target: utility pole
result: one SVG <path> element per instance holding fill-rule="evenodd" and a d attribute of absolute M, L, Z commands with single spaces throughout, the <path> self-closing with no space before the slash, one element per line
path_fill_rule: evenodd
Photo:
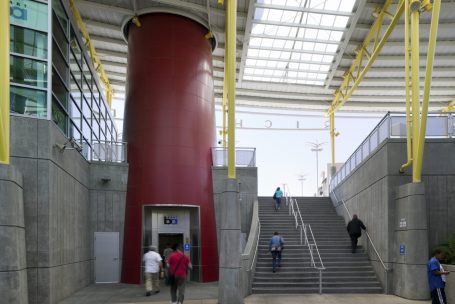
<path fill-rule="evenodd" d="M 316 192 L 316 196 L 318 196 L 319 188 L 319 178 L 318 159 L 318 153 L 322 151 L 322 145 L 323 145 L 327 142 L 318 143 L 318 141 L 314 142 L 308 142 L 308 143 L 311 147 L 311 151 L 316 153 Z"/>

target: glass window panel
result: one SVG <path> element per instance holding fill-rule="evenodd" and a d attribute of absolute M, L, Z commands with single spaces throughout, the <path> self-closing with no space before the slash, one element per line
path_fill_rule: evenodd
<path fill-rule="evenodd" d="M 342 0 L 340 4 L 339 10 L 345 12 L 352 12 L 354 5 L 356 1 L 357 0 Z"/>
<path fill-rule="evenodd" d="M 96 84 L 95 82 L 93 85 L 93 98 L 92 102 L 94 102 L 99 105 L 101 105 L 102 104 L 100 100 L 100 96 L 97 85 Z"/>
<path fill-rule="evenodd" d="M 55 71 L 56 70 L 52 70 L 52 90 L 53 94 L 57 97 L 61 104 L 66 108 L 67 108 L 68 104 L 68 93 L 66 88 L 62 81 L 58 75 Z"/>
<path fill-rule="evenodd" d="M 283 12 L 282 10 L 270 9 L 268 14 L 267 19 L 268 21 L 272 21 L 277 22 L 281 21 L 281 18 L 283 14 Z"/>
<path fill-rule="evenodd" d="M 251 38 L 249 42 L 249 45 L 252 46 L 260 46 L 262 42 L 262 38 Z"/>
<path fill-rule="evenodd" d="M 265 30 L 265 25 L 263 24 L 255 24 L 253 23 L 252 29 L 252 33 L 255 34 L 263 34 Z"/>
<path fill-rule="evenodd" d="M 74 54 L 72 57 L 73 60 L 81 65 L 82 61 L 82 52 L 76 37 L 76 35 L 73 28 L 71 26 L 70 37 L 70 47 L 72 51 L 72 54 Z"/>
<path fill-rule="evenodd" d="M 90 129 L 89 125 L 85 119 L 83 119 L 82 122 L 82 132 L 83 136 L 86 140 L 90 142 L 91 140 L 91 127 Z"/>
<path fill-rule="evenodd" d="M 83 81 L 83 95 L 84 97 L 90 105 L 92 104 L 92 100 L 91 99 L 92 95 L 91 90 L 91 82 Z"/>
<path fill-rule="evenodd" d="M 79 107 L 80 105 L 76 102 L 73 100 L 72 99 L 71 105 L 70 116 L 74 124 L 80 129 L 81 127 L 81 123 L 82 115 Z"/>
<path fill-rule="evenodd" d="M 52 3 L 52 7 L 60 22 L 64 32 L 65 32 L 66 35 L 68 35 L 68 18 L 64 9 L 60 1 L 61 0 L 53 0 Z"/>
<path fill-rule="evenodd" d="M 92 158 L 92 152 L 90 144 L 85 140 L 83 140 L 83 144 L 82 145 L 83 149 L 82 154 L 86 159 L 91 160 Z"/>
<path fill-rule="evenodd" d="M 329 39 L 333 41 L 341 41 L 343 33 L 344 32 L 338 31 L 332 31 L 332 32 Z"/>
<path fill-rule="evenodd" d="M 285 37 L 289 36 L 291 28 L 286 26 L 279 26 L 278 28 L 277 35 L 280 36 L 285 36 Z"/>
<path fill-rule="evenodd" d="M 45 91 L 31 89 L 18 87 L 11 85 L 10 88 L 10 111 L 13 113 L 35 116 L 41 118 L 47 117 L 47 95 Z"/>
<path fill-rule="evenodd" d="M 47 59 L 47 34 L 42 33 L 28 29 L 15 26 L 10 26 L 10 44 L 11 52 L 23 54 L 40 58 Z"/>
<path fill-rule="evenodd" d="M 66 61 L 63 57 L 55 42 L 56 41 L 53 41 L 53 45 L 52 62 L 55 68 L 65 83 L 68 84 L 69 76 L 69 68 L 67 65 Z"/>
<path fill-rule="evenodd" d="M 250 48 L 248 51 L 247 56 L 252 57 L 257 57 L 259 55 L 259 51 L 258 49 L 254 49 Z"/>
<path fill-rule="evenodd" d="M 307 24 L 312 25 L 320 25 L 321 21 L 322 14 L 309 13 L 308 15 Z"/>
<path fill-rule="evenodd" d="M 269 35 L 273 35 L 273 36 L 277 35 L 278 27 L 279 26 L 271 25 L 265 25 L 264 34 Z"/>
<path fill-rule="evenodd" d="M 22 26 L 38 30 L 45 32 L 47 32 L 48 28 L 48 5 L 43 3 L 25 0 L 15 0 L 10 2 L 10 23 L 16 25 Z"/>
<path fill-rule="evenodd" d="M 77 143 L 81 145 L 82 147 L 82 135 L 80 131 L 79 132 L 80 126 L 79 129 L 73 124 L 71 126 L 71 137 L 75 139 Z"/>
<path fill-rule="evenodd" d="M 318 34 L 318 30 L 316 29 L 307 29 L 306 28 L 304 37 L 310 39 L 316 39 L 316 38 Z"/>
<path fill-rule="evenodd" d="M 280 48 L 280 49 L 284 48 L 285 44 L 286 41 L 284 40 L 279 39 L 275 39 L 273 43 L 273 47 L 276 48 Z"/>
<path fill-rule="evenodd" d="M 92 119 L 92 133 L 95 135 L 96 139 L 99 139 L 99 132 L 100 128 L 99 125 L 98 120 L 94 119 Z M 95 140 L 95 138 L 92 138 L 92 140 Z"/>
<path fill-rule="evenodd" d="M 292 23 L 299 22 L 300 17 L 301 13 L 302 12 L 288 11 L 283 11 L 281 19 L 281 22 Z"/>
<path fill-rule="evenodd" d="M 263 20 L 264 14 L 264 9 L 262 8 L 256 8 L 254 15 L 254 20 Z"/>
<path fill-rule="evenodd" d="M 15 56 L 10 56 L 10 80 L 12 83 L 16 83 L 39 87 L 42 88 L 47 88 L 47 67 L 46 63 L 39 61 L 32 60 L 27 58 L 23 58 Z"/>
<path fill-rule="evenodd" d="M 327 44 L 326 47 L 326 52 L 335 53 L 337 51 L 338 47 L 338 45 L 332 44 Z"/>
<path fill-rule="evenodd" d="M 346 27 L 347 23 L 348 23 L 349 17 L 343 16 L 336 16 L 334 23 L 334 26 L 337 27 Z"/>
<path fill-rule="evenodd" d="M 68 118 L 66 114 L 59 103 L 55 98 L 53 98 L 52 105 L 52 119 L 55 124 L 66 134 L 68 133 Z"/>
<path fill-rule="evenodd" d="M 320 43 L 316 43 L 314 49 L 316 51 L 325 52 L 327 44 Z"/>
<path fill-rule="evenodd" d="M 325 3 L 324 9 L 329 10 L 338 10 L 340 4 L 340 0 L 326 0 Z"/>
<path fill-rule="evenodd" d="M 88 65 L 92 63 L 88 63 L 84 58 L 83 63 L 84 63 L 83 68 L 83 73 L 85 78 L 90 86 L 90 90 L 91 88 L 92 75 L 89 67 L 90 66 Z"/>
<path fill-rule="evenodd" d="M 57 43 L 65 59 L 65 61 L 68 57 L 68 42 L 66 37 L 54 13 L 53 16 L 53 34 L 55 42 Z"/>
<path fill-rule="evenodd" d="M 91 107 L 89 103 L 84 97 L 83 99 L 83 109 L 82 107 L 83 116 L 88 120 L 86 121 L 90 122 L 92 117 L 92 112 Z"/>
<path fill-rule="evenodd" d="M 446 116 L 441 117 L 430 116 L 428 119 L 426 133 L 427 136 L 447 136 L 448 134 L 448 120 Z"/>

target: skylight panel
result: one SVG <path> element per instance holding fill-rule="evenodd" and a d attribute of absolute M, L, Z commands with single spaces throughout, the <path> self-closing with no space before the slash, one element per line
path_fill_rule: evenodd
<path fill-rule="evenodd" d="M 342 0 L 340 4 L 339 10 L 345 12 L 352 12 L 354 5 L 356 1 L 357 0 Z"/>
<path fill-rule="evenodd" d="M 348 22 L 349 18 L 345 16 L 337 16 L 335 19 L 334 26 L 337 27 L 346 27 L 346 26 Z"/>
<path fill-rule="evenodd" d="M 253 0 L 262 6 L 255 8 L 248 50 L 247 51 L 243 69 L 244 79 L 256 81 L 313 85 L 323 85 L 327 78 L 347 25 L 350 19 L 344 12 L 351 12 L 357 0 Z M 294 8 L 302 8 L 304 12 Z M 285 9 L 285 7 L 292 7 L 292 9 Z"/>
<path fill-rule="evenodd" d="M 334 25 L 335 20 L 335 16 L 333 15 L 322 15 L 321 20 L 321 21 L 320 25 L 326 26 L 330 26 L 330 27 Z"/>
<path fill-rule="evenodd" d="M 329 10 L 338 10 L 340 5 L 340 0 L 326 0 L 325 3 L 324 9 Z"/>
<path fill-rule="evenodd" d="M 273 22 L 277 22 L 281 21 L 282 16 L 284 11 L 282 10 L 270 9 L 268 13 L 267 19 L 261 19 L 264 20 L 271 21 Z"/>
<path fill-rule="evenodd" d="M 307 24 L 312 25 L 320 25 L 322 16 L 321 14 L 309 13 L 308 16 Z"/>

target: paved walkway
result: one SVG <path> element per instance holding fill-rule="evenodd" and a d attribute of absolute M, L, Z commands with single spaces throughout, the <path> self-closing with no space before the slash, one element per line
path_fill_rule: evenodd
<path fill-rule="evenodd" d="M 119 284 L 96 284 L 85 288 L 76 293 L 72 296 L 59 303 L 62 304 L 106 304 L 110 303 L 121 304 L 137 304 L 141 303 L 170 304 L 170 297 L 169 288 L 162 284 L 160 293 L 149 297 L 145 297 L 144 287 L 139 285 Z M 245 304 L 362 304 L 366 303 L 371 304 L 427 304 L 431 301 L 412 301 L 393 296 L 372 294 L 372 295 L 343 294 L 333 295 L 316 295 L 311 294 L 307 295 L 251 295 L 245 299 Z M 186 289 L 185 304 L 217 304 L 218 290 L 218 283 L 199 283 L 189 282 Z"/>

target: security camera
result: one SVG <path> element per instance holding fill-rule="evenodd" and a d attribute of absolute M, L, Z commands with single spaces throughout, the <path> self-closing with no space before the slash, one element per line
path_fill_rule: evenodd
<path fill-rule="evenodd" d="M 54 146 L 58 149 L 59 149 L 60 152 L 64 152 L 64 150 L 68 147 L 64 144 L 60 144 L 56 143 Z"/>
<path fill-rule="evenodd" d="M 72 137 L 69 141 L 71 145 L 76 151 L 81 152 L 82 152 L 83 148 L 82 147 L 76 139 Z"/>

